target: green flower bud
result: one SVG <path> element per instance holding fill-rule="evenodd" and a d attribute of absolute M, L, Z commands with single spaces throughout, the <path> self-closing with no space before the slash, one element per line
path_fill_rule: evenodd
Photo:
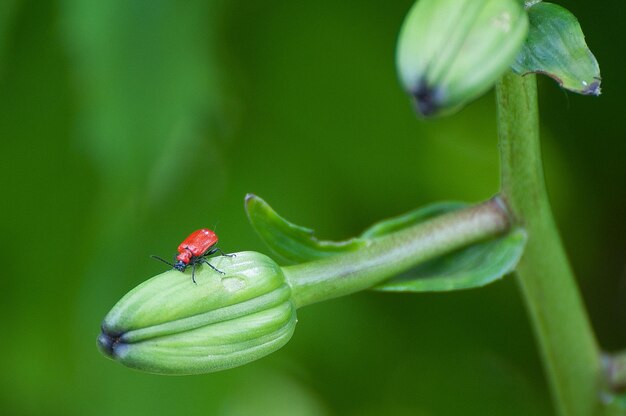
<path fill-rule="evenodd" d="M 485 93 L 509 67 L 522 47 L 528 31 L 528 17 L 518 0 L 418 0 L 409 12 L 403 24 L 397 45 L 397 67 L 403 87 L 415 99 L 417 110 L 424 116 L 448 113 L 458 110 L 461 106 Z"/>
<path fill-rule="evenodd" d="M 286 282 L 281 268 L 267 256 L 253 252 L 240 252 L 234 257 L 214 257 L 210 262 L 226 274 L 221 275 L 207 266 L 197 266 L 195 273 L 197 284 L 192 283 L 190 274 L 172 270 L 161 274 L 139 285 L 120 300 L 104 319 L 97 345 L 104 354 L 125 365 L 148 372 L 170 374 L 195 374 L 217 371 L 241 365 L 257 359 L 282 347 L 292 336 L 296 322 L 296 311 L 289 286 Z"/>

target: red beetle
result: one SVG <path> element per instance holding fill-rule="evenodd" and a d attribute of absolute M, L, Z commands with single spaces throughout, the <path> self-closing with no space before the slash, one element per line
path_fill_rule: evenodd
<path fill-rule="evenodd" d="M 192 266 L 192 279 L 195 284 L 195 265 L 199 263 L 204 263 L 208 265 L 218 273 L 225 274 L 210 263 L 206 258 L 218 252 L 222 255 L 230 257 L 235 255 L 223 253 L 221 249 L 215 247 L 218 241 L 218 237 L 212 230 L 206 229 L 200 229 L 189 235 L 178 247 L 178 254 L 175 258 L 175 263 L 170 263 L 157 256 L 151 256 L 165 263 L 182 272 L 190 265 Z"/>

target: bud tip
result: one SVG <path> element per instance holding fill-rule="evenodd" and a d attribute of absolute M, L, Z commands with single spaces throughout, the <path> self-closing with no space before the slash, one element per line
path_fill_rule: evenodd
<path fill-rule="evenodd" d="M 426 117 L 434 115 L 440 108 L 439 92 L 437 89 L 429 87 L 423 79 L 418 85 L 418 86 L 411 94 L 415 101 L 416 108 L 419 113 Z"/>
<path fill-rule="evenodd" d="M 103 326 L 101 332 L 97 339 L 97 345 L 99 349 L 103 354 L 109 358 L 114 359 L 118 356 L 117 351 L 122 345 L 126 345 L 121 342 L 122 334 L 109 334 Z"/>

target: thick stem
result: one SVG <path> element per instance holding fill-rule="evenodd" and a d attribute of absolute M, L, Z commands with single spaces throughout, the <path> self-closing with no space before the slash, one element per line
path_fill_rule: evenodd
<path fill-rule="evenodd" d="M 373 240 L 365 247 L 352 252 L 324 259 L 283 268 L 285 275 L 293 290 L 293 296 L 298 307 L 345 295 L 369 288 L 411 268 L 425 261 L 478 241 L 500 234 L 509 228 L 508 214 L 499 199 L 493 199 L 475 206 L 452 212 Z"/>
<path fill-rule="evenodd" d="M 496 89 L 501 161 L 501 195 L 510 209 L 515 223 L 523 226 L 528 234 L 528 241 L 523 255 L 517 268 L 518 279 L 540 346 L 547 375 L 558 410 L 561 415 L 589 416 L 598 411 L 599 390 L 601 373 L 600 356 L 596 341 L 552 216 L 545 186 L 540 152 L 538 110 L 535 75 L 521 77 L 509 72 L 498 82 Z"/>

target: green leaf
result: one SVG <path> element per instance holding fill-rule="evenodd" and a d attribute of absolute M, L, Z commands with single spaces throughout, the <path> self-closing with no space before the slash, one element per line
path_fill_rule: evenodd
<path fill-rule="evenodd" d="M 504 236 L 475 244 L 444 256 L 424 263 L 408 272 L 398 276 L 375 288 L 375 290 L 420 292 L 425 291 L 443 291 L 463 289 L 486 285 L 512 271 L 521 256 L 526 239 L 526 233 L 518 228 Z M 379 222 L 366 230 L 360 237 L 340 242 L 322 241 L 315 238 L 312 230 L 293 224 L 281 217 L 263 200 L 255 195 L 249 194 L 246 198 L 246 211 L 254 229 L 273 252 L 290 261 L 299 263 L 332 256 L 342 253 L 356 250 L 368 244 L 368 242 L 435 217 L 469 206 L 461 202 L 442 202 L 429 205 L 400 216 Z"/>
<path fill-rule="evenodd" d="M 378 222 L 366 230 L 360 237 L 366 239 L 381 237 L 385 235 L 416 224 L 446 213 L 469 206 L 462 202 L 439 202 L 423 207 L 417 209 L 408 213 L 389 219 Z"/>
<path fill-rule="evenodd" d="M 381 291 L 410 292 L 441 291 L 447 291 L 472 288 L 483 286 L 500 278 L 512 271 L 521 257 L 526 240 L 526 233 L 521 229 L 517 229 L 502 237 L 473 245 L 450 254 L 427 262 L 406 273 L 391 279 L 374 289 Z"/>
<path fill-rule="evenodd" d="M 575 16 L 564 8 L 555 4 L 540 2 L 528 8 L 530 27 L 529 34 L 525 44 L 512 66 L 513 71 L 521 75 L 532 73 L 541 73 L 549 76 L 557 81 L 562 87 L 571 91 L 586 95 L 599 95 L 601 79 L 599 66 L 594 56 L 586 44 L 583 32 Z"/>
<path fill-rule="evenodd" d="M 313 230 L 291 223 L 278 214 L 261 198 L 252 194 L 247 194 L 245 206 L 250 222 L 257 233 L 268 247 L 276 254 L 288 261 L 297 263 L 319 259 L 345 252 L 353 251 L 365 245 L 367 240 L 374 239 L 427 220 L 442 214 L 466 207 L 467 203 L 457 202 L 441 202 L 426 206 L 396 217 L 378 222 L 366 230 L 360 237 L 342 241 L 323 241 L 316 238 Z"/>
<path fill-rule="evenodd" d="M 365 241 L 360 239 L 351 239 L 339 242 L 318 240 L 314 235 L 314 231 L 310 229 L 293 224 L 280 216 L 262 199 L 252 194 L 247 194 L 245 201 L 245 206 L 247 214 L 252 226 L 267 246 L 276 254 L 288 261 L 298 263 L 328 257 L 339 253 L 353 251 L 365 245 Z"/>

